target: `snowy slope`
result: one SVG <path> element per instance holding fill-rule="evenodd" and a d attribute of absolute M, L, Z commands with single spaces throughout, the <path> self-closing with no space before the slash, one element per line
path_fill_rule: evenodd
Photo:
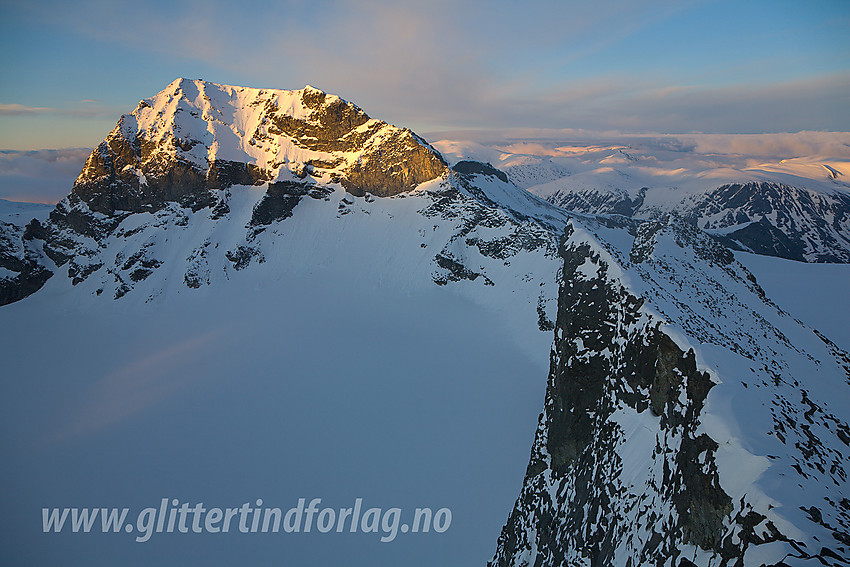
<path fill-rule="evenodd" d="M 736 253 L 736 257 L 758 280 L 768 297 L 783 309 L 809 326 L 822 332 L 846 351 L 850 352 L 850 303 L 846 299 L 847 290 L 850 283 L 850 264 L 805 264 L 784 259 L 746 253 Z"/>
<path fill-rule="evenodd" d="M 232 186 L 227 216 L 211 220 L 210 210 L 170 209 L 133 215 L 92 249 L 103 266 L 75 286 L 61 267 L 39 292 L 0 311 L 3 339 L 3 449 L 8 458 L 1 480 L 16 491 L 3 493 L 4 529 L 17 543 L 5 553 L 18 562 L 77 565 L 106 561 L 127 565 L 172 564 L 195 561 L 201 545 L 209 564 L 288 562 L 299 564 L 395 565 L 417 556 L 423 564 L 484 563 L 515 496 L 544 385 L 551 331 L 542 331 L 554 311 L 556 260 L 553 237 L 534 223 L 517 221 L 437 183 L 416 193 L 389 199 L 354 197 L 338 188 L 316 198 L 304 196 L 289 218 L 269 224 L 259 233 L 247 225 L 265 188 Z M 381 544 L 379 534 L 272 534 L 154 538 L 144 546 L 126 535 L 45 535 L 14 519 L 33 516 L 41 506 L 155 506 L 163 496 L 233 507 L 260 497 L 273 506 L 293 507 L 297 499 L 319 497 L 330 507 L 350 506 L 357 496 L 380 508 L 449 507 L 455 516 L 446 534 L 417 534 Z M 473 478 L 483 464 L 487 478 Z"/>

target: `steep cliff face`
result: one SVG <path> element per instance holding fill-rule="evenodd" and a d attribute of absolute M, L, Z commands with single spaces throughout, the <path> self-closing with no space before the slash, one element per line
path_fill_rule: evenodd
<path fill-rule="evenodd" d="M 837 390 L 846 392 L 850 377 L 847 355 L 770 304 L 755 281 L 725 248 L 675 216 L 662 223 L 631 225 L 631 245 L 605 224 L 572 225 L 561 248 L 564 266 L 547 393 L 521 494 L 502 532 L 492 566 L 597 565 L 841 565 L 850 558 L 846 466 L 850 453 L 845 400 L 833 398 Z"/>
<path fill-rule="evenodd" d="M 40 254 L 32 242 L 33 234 L 22 227 L 12 223 L 0 221 L 0 306 L 20 300 L 39 290 L 52 275 L 51 271 L 42 265 L 39 260 Z"/>

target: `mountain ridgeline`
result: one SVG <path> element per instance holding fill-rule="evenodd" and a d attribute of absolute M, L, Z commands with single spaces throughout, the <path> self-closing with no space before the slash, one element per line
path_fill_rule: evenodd
<path fill-rule="evenodd" d="M 850 262 L 850 201 L 841 194 L 826 196 L 787 186 L 747 183 L 725 185 L 666 211 L 647 209 L 643 197 L 612 192 L 561 194 L 546 201 L 518 187 L 506 173 L 489 164 L 464 159 L 450 167 L 438 151 L 412 132 L 369 117 L 355 105 L 311 87 L 296 91 L 245 88 L 179 79 L 123 117 L 88 159 L 70 194 L 51 211 L 26 222 L 4 220 L 0 226 L 0 302 L 25 310 L 31 301 L 125 302 L 147 310 L 249 277 L 272 281 L 283 272 L 310 273 L 317 266 L 366 288 L 423 289 L 489 306 L 523 343 L 552 343 L 545 397 L 524 479 L 500 535 L 493 533 L 493 567 L 638 566 L 847 565 L 850 560 L 850 506 L 847 478 L 850 455 L 850 356 L 825 335 L 793 318 L 767 294 L 729 248 L 807 261 Z M 523 176 L 539 180 L 544 174 L 525 168 Z"/>
<path fill-rule="evenodd" d="M 153 98 L 141 101 L 133 113 L 123 116 L 113 130 L 90 156 L 72 190 L 71 199 L 83 200 L 91 211 L 102 213 L 156 211 L 170 201 L 196 209 L 215 205 L 214 191 L 237 185 L 261 185 L 268 182 L 301 180 L 337 182 L 354 195 L 391 196 L 411 189 L 442 174 L 446 167 L 440 155 L 412 132 L 371 118 L 354 104 L 310 87 L 297 92 L 240 88 L 182 79 L 174 82 Z"/>
<path fill-rule="evenodd" d="M 648 188 L 642 188 L 634 197 L 625 191 L 586 189 L 574 191 L 559 191 L 547 197 L 550 202 L 565 209 L 588 214 L 616 214 L 647 219 L 657 219 L 673 209 L 691 223 L 718 235 L 732 248 L 746 250 L 759 254 L 809 262 L 850 263 L 850 194 L 838 191 L 822 192 L 775 182 L 748 182 L 730 183 L 660 206 L 646 204 Z"/>

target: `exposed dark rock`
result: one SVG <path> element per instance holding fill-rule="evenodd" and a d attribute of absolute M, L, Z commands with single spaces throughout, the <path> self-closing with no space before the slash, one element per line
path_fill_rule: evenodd
<path fill-rule="evenodd" d="M 53 274 L 53 273 L 42 266 L 28 261 L 14 278 L 0 278 L 0 306 L 12 303 L 28 297 L 39 290 Z M 6 267 L 4 264 L 4 259 L 0 256 L 0 267 Z"/>
<path fill-rule="evenodd" d="M 197 210 L 214 204 L 213 190 L 224 189 L 233 185 L 258 185 L 270 180 L 271 174 L 255 165 L 217 159 L 209 162 L 205 171 L 182 157 L 180 153 L 161 151 L 157 144 L 144 139 L 137 134 L 132 140 L 127 140 L 121 133 L 122 121 L 91 154 L 71 193 L 86 203 L 91 211 L 111 215 L 119 211 L 134 212 L 157 211 L 171 201 Z M 185 146 L 176 142 L 177 147 L 186 150 Z"/>
<path fill-rule="evenodd" d="M 542 295 L 538 299 L 537 309 L 538 317 L 538 327 L 540 331 L 545 332 L 550 332 L 554 330 L 555 326 L 554 322 L 549 319 L 546 314 L 545 309 L 544 299 Z"/>
<path fill-rule="evenodd" d="M 88 264 L 79 264 L 75 261 L 73 261 L 69 264 L 68 275 L 71 279 L 72 285 L 76 285 L 82 282 L 90 275 L 98 270 L 103 266 L 103 262 L 96 262 Z"/>
<path fill-rule="evenodd" d="M 359 127 L 369 122 L 370 118 L 364 111 L 355 105 L 338 98 L 328 102 L 328 96 L 323 91 L 306 89 L 302 94 L 302 101 L 306 107 L 312 110 L 308 120 L 298 119 L 281 112 L 270 101 L 265 108 L 270 122 L 269 133 L 275 135 L 285 135 L 291 137 L 295 143 L 306 149 L 328 152 L 349 151 L 362 145 L 365 141 L 385 124 L 377 120 L 364 131 L 356 131 Z"/>
<path fill-rule="evenodd" d="M 443 254 L 438 254 L 435 258 L 436 264 L 447 271 L 444 275 L 434 277 L 434 281 L 439 285 L 444 285 L 450 281 L 468 280 L 473 281 L 479 277 L 483 277 L 486 285 L 494 285 L 492 281 L 485 275 L 471 270 L 453 258 Z"/>
<path fill-rule="evenodd" d="M 210 218 L 216 220 L 224 217 L 230 212 L 230 208 L 228 202 L 229 195 L 229 191 L 225 191 L 225 196 L 214 204 L 211 209 Z"/>
<path fill-rule="evenodd" d="M 587 246 L 564 246 L 561 253 L 564 259 L 564 283 L 561 287 L 550 373 L 545 403 L 522 492 L 501 534 L 492 566 L 514 566 L 519 556 L 527 557 L 528 565 L 567 565 L 567 557 L 580 557 L 591 565 L 606 565 L 612 562 L 614 550 L 634 536 L 636 526 L 622 522 L 626 509 L 639 511 L 637 521 L 655 526 L 668 506 L 665 533 L 646 541 L 632 556 L 633 565 L 660 565 L 678 557 L 680 545 L 687 543 L 731 557 L 742 554 L 742 548 L 731 546 L 723 526 L 732 509 L 730 497 L 720 488 L 716 468 L 711 461 L 718 445 L 706 435 L 697 433 L 701 408 L 713 383 L 696 365 L 693 351 L 685 352 L 641 312 L 642 300 L 606 278 L 607 264 Z M 616 446 L 622 441 L 622 433 L 611 416 L 622 405 L 636 412 L 652 412 L 665 436 L 680 438 L 680 451 L 668 458 L 660 447 L 656 449 L 663 473 L 651 489 L 667 496 L 667 504 L 654 507 L 641 504 L 644 497 L 619 480 L 624 471 Z M 587 270 L 578 271 L 585 262 L 593 262 L 596 276 L 586 276 Z M 562 487 L 558 501 L 550 499 L 550 487 Z M 533 542 L 526 539 L 530 533 L 537 537 Z M 522 555 L 535 548 L 537 555 Z"/>
<path fill-rule="evenodd" d="M 143 249 L 131 255 L 119 268 L 123 271 L 130 271 L 129 276 L 130 280 L 135 283 L 145 279 L 151 275 L 155 269 L 162 265 L 162 262 L 149 256 L 147 249 Z"/>
<path fill-rule="evenodd" d="M 236 249 L 225 252 L 225 257 L 232 262 L 236 270 L 241 270 L 247 267 L 250 263 L 252 259 L 257 258 L 259 263 L 264 262 L 264 257 L 258 249 L 246 246 L 238 246 Z"/>
<path fill-rule="evenodd" d="M 32 219 L 26 226 L 23 236 L 24 240 L 31 240 L 35 239 L 42 240 L 46 240 L 49 231 L 42 225 L 38 219 Z"/>
<path fill-rule="evenodd" d="M 0 276 L 0 306 L 18 301 L 38 291 L 54 273 L 39 262 L 39 256 L 34 252 L 32 240 L 40 233 L 41 224 L 34 220 L 24 228 L 10 223 L 0 222 L 0 268 L 7 270 L 14 275 Z"/>
<path fill-rule="evenodd" d="M 461 174 L 468 175 L 483 175 L 496 177 L 506 183 L 509 182 L 508 176 L 503 172 L 494 167 L 489 163 L 480 162 L 468 160 L 464 160 L 453 165 L 451 169 Z"/>
<path fill-rule="evenodd" d="M 110 216 L 96 215 L 77 195 L 73 193 L 65 199 L 59 202 L 49 216 L 50 226 L 45 233 L 47 237 L 44 241 L 53 242 L 56 236 L 57 229 L 67 228 L 78 234 L 98 240 L 111 233 L 130 212 L 115 213 Z"/>
<path fill-rule="evenodd" d="M 249 225 L 255 227 L 269 225 L 276 221 L 283 220 L 292 216 L 292 211 L 303 196 L 308 194 L 310 186 L 301 183 L 287 182 L 270 183 L 267 192 L 255 207 Z"/>
<path fill-rule="evenodd" d="M 739 242 L 748 249 L 758 254 L 774 256 L 801 261 L 805 261 L 805 251 L 799 239 L 793 239 L 772 225 L 768 219 L 763 217 L 762 219 L 730 233 L 728 237 Z"/>
<path fill-rule="evenodd" d="M 596 190 L 558 191 L 546 199 L 550 202 L 565 209 L 586 214 L 615 214 L 629 217 L 634 216 L 643 205 L 648 188 L 644 187 L 640 189 L 638 194 L 633 200 L 625 190 L 608 191 Z"/>
<path fill-rule="evenodd" d="M 850 195 L 841 192 L 823 193 L 772 182 L 751 182 L 724 185 L 687 204 L 683 213 L 691 222 L 708 229 L 723 229 L 750 222 L 729 235 L 757 253 L 804 261 L 823 262 L 850 262 Z"/>
<path fill-rule="evenodd" d="M 207 187 L 211 189 L 225 189 L 234 185 L 259 185 L 270 180 L 272 176 L 271 173 L 253 164 L 244 163 L 217 159 L 211 163 L 207 172 Z"/>

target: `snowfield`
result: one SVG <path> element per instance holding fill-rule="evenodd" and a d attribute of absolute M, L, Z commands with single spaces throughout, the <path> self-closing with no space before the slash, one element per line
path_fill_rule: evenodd
<path fill-rule="evenodd" d="M 105 258 L 127 257 L 141 249 L 164 264 L 120 299 L 114 301 L 115 279 L 105 268 L 75 287 L 65 278 L 52 278 L 38 294 L 0 310 L 5 380 L 2 384 L 3 484 L 16 490 L 3 492 L 3 529 L 17 541 L 12 558 L 22 562 L 90 565 L 92 550 L 103 560 L 133 566 L 197 561 L 199 547 L 208 562 L 387 565 L 411 562 L 480 564 L 486 560 L 521 482 L 545 383 L 551 334 L 538 330 L 538 302 L 542 294 L 552 317 L 557 258 L 523 251 L 506 262 L 481 256 L 474 247 L 457 246 L 457 257 L 478 269 L 484 266 L 495 285 L 486 285 L 483 278 L 435 285 L 433 256 L 449 242 L 461 219 L 448 223 L 418 213 L 433 203 L 425 194 L 367 201 L 338 190 L 325 199 L 304 198 L 293 217 L 262 232 L 250 244 L 263 252 L 247 269 L 236 270 L 224 252 L 246 244 L 246 223 L 265 188 L 233 187 L 230 219 L 210 222 L 209 211 L 136 215 L 125 222 L 99 252 Z M 41 507 L 156 507 L 163 497 L 234 507 L 261 497 L 267 505 L 289 508 L 300 498 L 320 497 L 328 506 L 349 507 L 356 496 L 383 508 L 449 507 L 454 517 L 446 534 L 401 534 L 389 544 L 375 534 L 211 534 L 155 537 L 142 545 L 126 534 L 42 534 L 37 524 Z M 195 290 L 184 283 L 187 265 L 202 277 L 205 284 Z M 502 229 L 481 229 L 478 236 L 498 238 Z M 188 213 L 184 226 L 172 222 Z"/>

